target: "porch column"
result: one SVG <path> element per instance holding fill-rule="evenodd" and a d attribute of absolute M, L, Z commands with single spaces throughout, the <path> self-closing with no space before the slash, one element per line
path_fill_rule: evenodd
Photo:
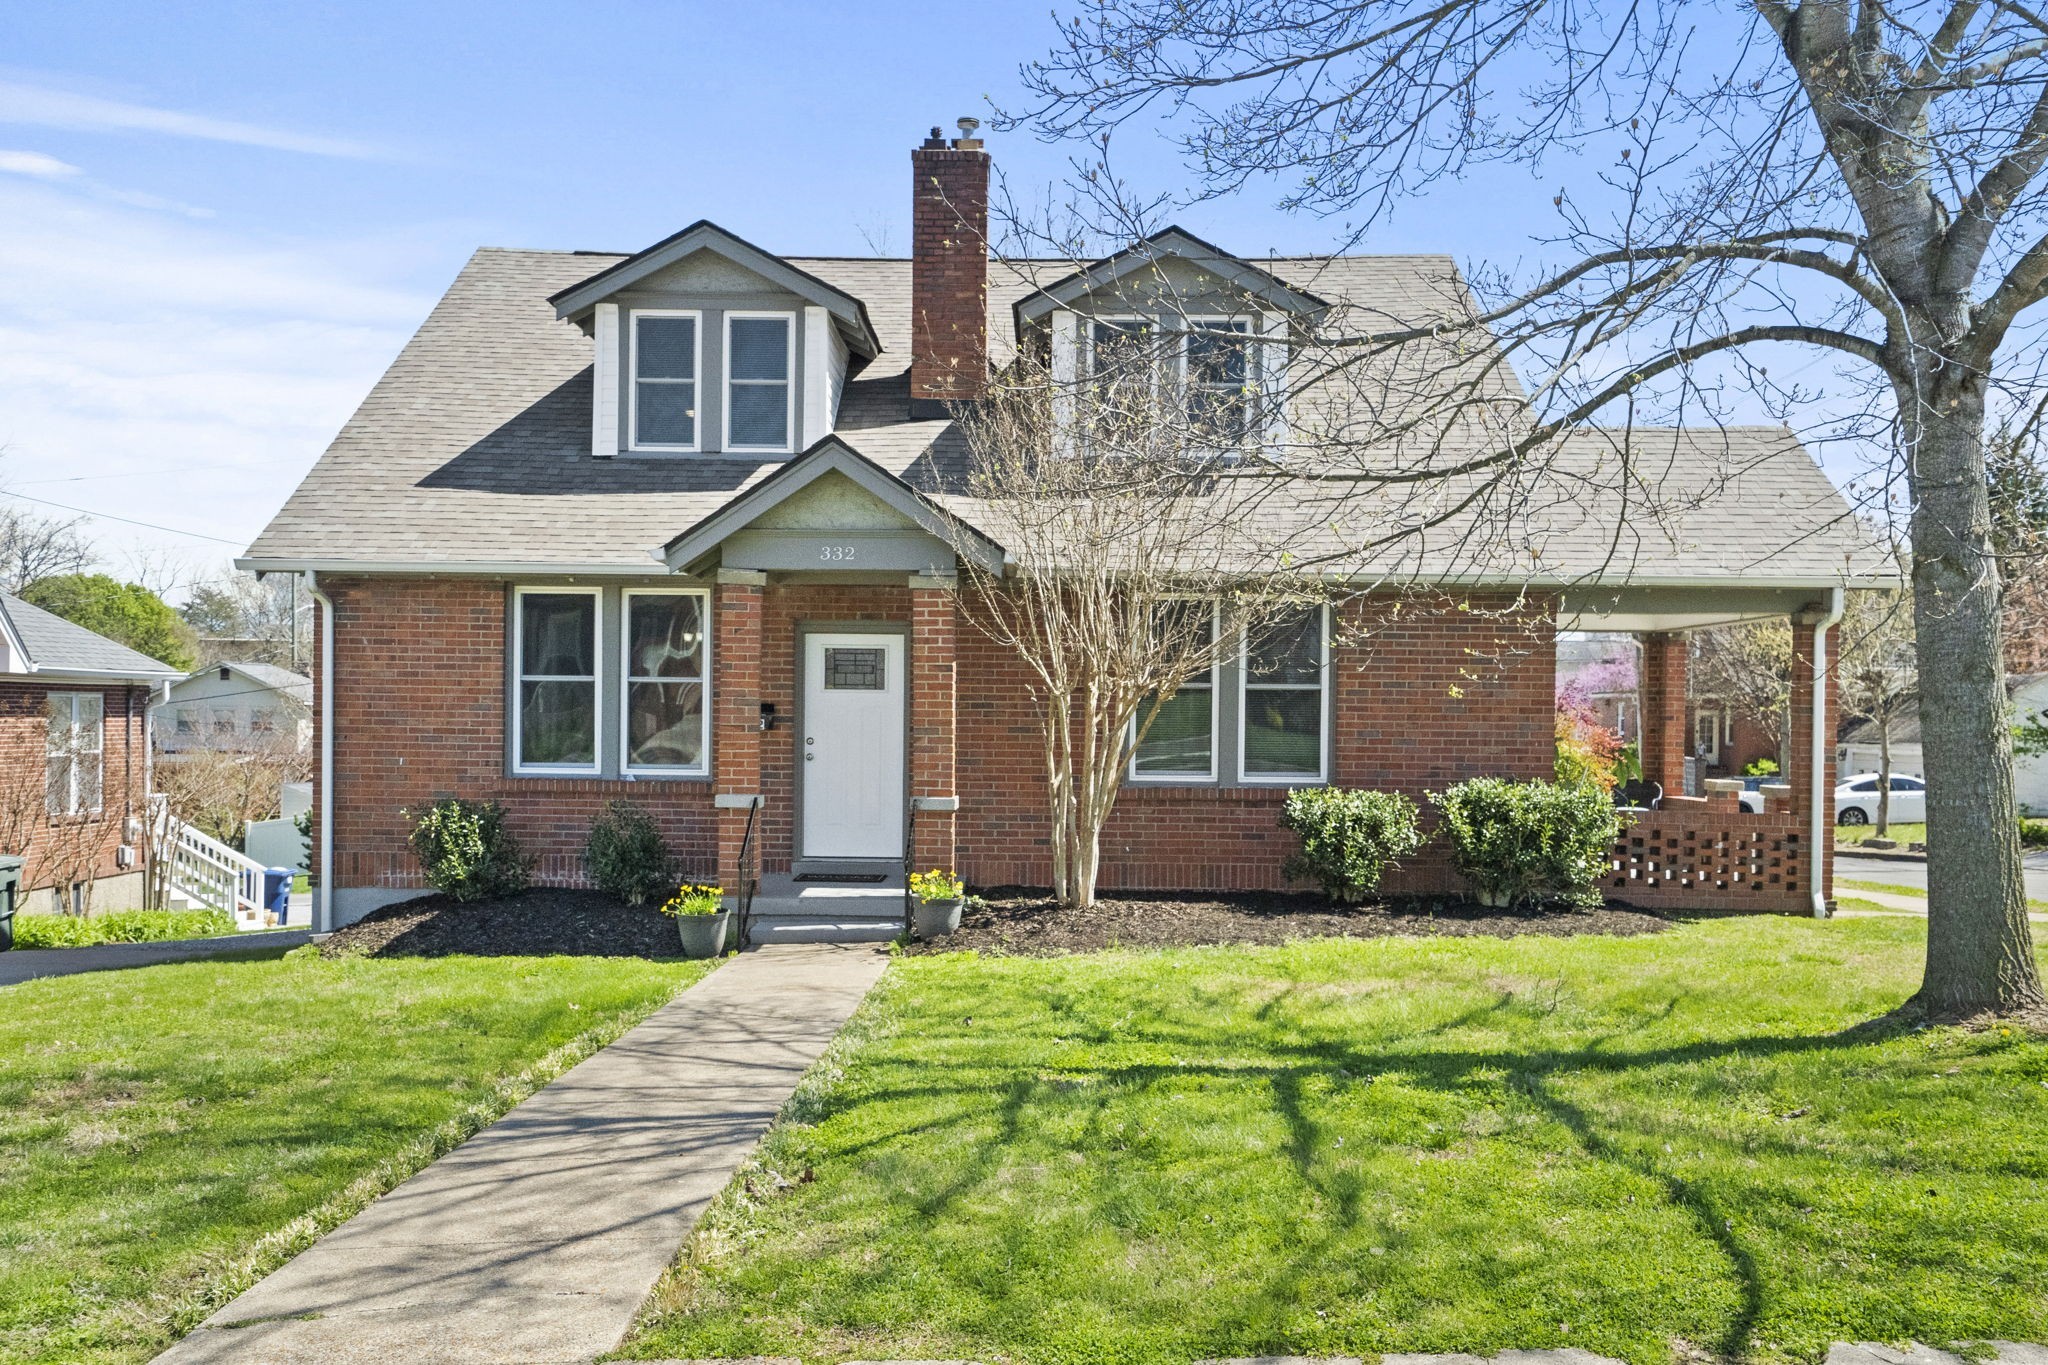
<path fill-rule="evenodd" d="M 954 868 L 956 814 L 943 803 L 956 798 L 956 578 L 951 575 L 910 575 L 910 793 L 922 805 L 915 815 L 913 858 L 918 868 Z"/>
<path fill-rule="evenodd" d="M 744 570 L 719 570 L 714 591 L 714 689 L 713 768 L 718 850 L 716 876 L 727 891 L 737 893 L 745 882 L 758 876 L 760 828 L 756 814 L 755 841 L 748 868 L 741 869 L 740 856 L 750 813 L 748 800 L 761 794 L 760 729 L 761 653 L 766 573 Z"/>
<path fill-rule="evenodd" d="M 1687 674 L 1689 643 L 1685 633 L 1646 633 L 1642 638 L 1643 658 L 1641 736 L 1641 760 L 1644 779 L 1658 783 L 1667 796 L 1685 794 L 1684 761 L 1691 748 L 1687 727 Z"/>
<path fill-rule="evenodd" d="M 1790 806 L 1804 845 L 1809 840 L 1815 783 L 1811 771 L 1814 728 L 1813 724 L 1817 644 L 1826 612 L 1813 608 L 1792 618 L 1793 656 L 1790 682 L 1787 779 L 1790 785 Z M 1833 731 L 1838 717 L 1836 675 L 1831 659 L 1836 641 L 1829 640 L 1829 664 L 1818 684 L 1823 688 L 1823 753 L 1820 785 L 1823 795 L 1820 848 L 1806 850 L 1806 872 L 1802 880 L 1808 893 L 1816 888 L 1832 903 L 1832 854 L 1834 841 L 1833 790 L 1836 782 Z"/>

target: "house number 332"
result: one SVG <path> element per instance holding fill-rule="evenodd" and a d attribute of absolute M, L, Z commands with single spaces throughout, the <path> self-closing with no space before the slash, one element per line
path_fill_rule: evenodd
<path fill-rule="evenodd" d="M 820 547 L 819 560 L 827 562 L 842 562 L 851 561 L 856 558 L 856 547 L 849 544 L 835 544 Z"/>

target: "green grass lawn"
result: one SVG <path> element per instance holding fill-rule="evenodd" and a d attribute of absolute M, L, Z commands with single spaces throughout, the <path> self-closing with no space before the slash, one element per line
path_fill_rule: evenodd
<path fill-rule="evenodd" d="M 589 958 L 330 961 L 275 949 L 234 958 L 32 981 L 0 991 L 0 1359 L 51 1363 L 146 1360 L 234 1293 L 702 975 L 703 965 Z"/>
<path fill-rule="evenodd" d="M 1205 1357 L 1579 1346 L 1647 1365 L 1689 1348 L 1761 1360 L 1817 1360 L 1831 1339 L 2048 1339 L 2048 1042 L 2007 1030 L 1844 1033 L 1901 1003 L 1918 981 L 1924 924 L 1910 919 L 1705 921 L 1646 938 L 1369 940 L 1027 960 L 956 955 L 898 961 L 765 1145 L 757 1167 L 723 1194 L 628 1348 L 637 1357 L 792 1355 L 811 1361 L 914 1357 L 1046 1362 L 1184 1362 Z"/>
<path fill-rule="evenodd" d="M 1884 837 L 1897 841 L 1902 847 L 1909 843 L 1918 842 L 1924 843 L 1926 838 L 1926 827 L 1924 823 L 1902 823 L 1893 821 Z M 1877 836 L 1877 830 L 1874 824 L 1858 825 L 1837 825 L 1835 832 L 1836 845 L 1856 844 Z"/>

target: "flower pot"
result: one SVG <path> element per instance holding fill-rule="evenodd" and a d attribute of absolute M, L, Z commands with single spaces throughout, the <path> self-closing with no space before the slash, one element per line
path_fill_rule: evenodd
<path fill-rule="evenodd" d="M 710 915 L 681 915 L 676 918 L 683 955 L 690 959 L 708 959 L 718 957 L 723 950 L 731 912 L 721 911 Z"/>
<path fill-rule="evenodd" d="M 950 935 L 959 929 L 964 898 L 945 900 L 920 900 L 914 903 L 912 922 L 915 936 L 919 938 L 932 938 Z"/>

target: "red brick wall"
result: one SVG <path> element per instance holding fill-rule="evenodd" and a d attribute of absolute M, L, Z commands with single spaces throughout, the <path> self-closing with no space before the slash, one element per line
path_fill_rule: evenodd
<path fill-rule="evenodd" d="M 88 880 L 140 870 L 116 865 L 116 850 L 124 840 L 125 820 L 145 814 L 147 746 L 144 718 L 149 689 L 140 687 L 49 684 L 41 682 L 0 681 L 0 853 L 23 856 L 26 888 L 47 888 L 59 881 Z M 49 817 L 45 797 L 48 695 L 69 692 L 98 692 L 103 698 L 102 805 L 97 816 Z"/>
<path fill-rule="evenodd" d="M 335 831 L 337 887 L 423 886 L 406 840 L 409 825 L 403 812 L 448 796 L 499 800 L 527 851 L 540 856 L 537 874 L 545 883 L 581 884 L 580 854 L 591 818 L 607 799 L 630 798 L 655 816 L 688 875 L 710 875 L 716 849 L 709 782 L 508 777 L 504 767 L 507 586 L 474 579 L 335 579 L 321 581 L 335 605 Z"/>

